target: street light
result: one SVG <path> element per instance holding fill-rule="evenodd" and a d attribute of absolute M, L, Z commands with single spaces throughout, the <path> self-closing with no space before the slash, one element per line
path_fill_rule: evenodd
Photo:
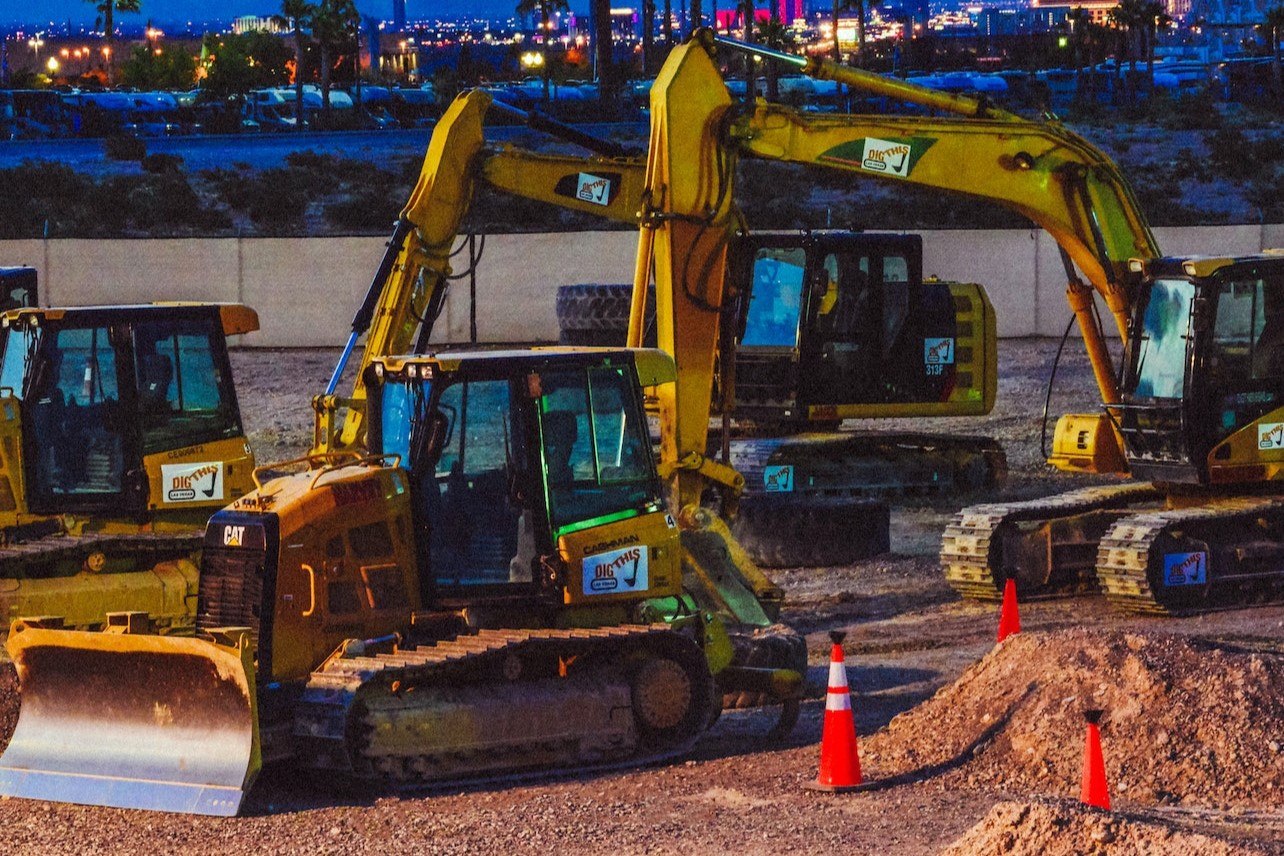
<path fill-rule="evenodd" d="M 45 41 L 38 36 L 34 36 L 27 41 L 33 51 L 37 62 L 39 61 L 39 49 L 44 46 Z"/>

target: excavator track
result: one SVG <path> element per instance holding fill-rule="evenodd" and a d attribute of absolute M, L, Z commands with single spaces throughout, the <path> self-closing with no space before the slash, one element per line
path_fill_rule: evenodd
<path fill-rule="evenodd" d="M 1192 506 L 1130 516 L 1115 523 L 1100 543 L 1097 564 L 1098 580 L 1105 595 L 1115 607 L 1127 612 L 1178 615 L 1284 600 L 1284 497 L 1244 497 L 1222 499 Z"/>
<path fill-rule="evenodd" d="M 786 437 L 733 439 L 730 463 L 745 476 L 747 494 L 765 491 L 769 473 L 787 464 L 796 470 L 793 492 L 833 496 L 861 496 L 882 497 L 944 493 L 991 488 L 1001 484 L 1006 475 L 1006 457 L 1000 445 L 990 438 L 868 431 L 844 433 L 804 433 Z"/>
<path fill-rule="evenodd" d="M 666 625 L 625 625 L 590 629 L 481 630 L 478 634 L 373 656 L 334 656 L 311 675 L 293 722 L 304 764 L 395 787 L 441 786 L 522 776 L 536 770 L 585 770 L 656 762 L 688 751 L 713 718 L 716 704 L 714 682 L 698 645 Z"/>
<path fill-rule="evenodd" d="M 1135 514 L 1137 504 L 1153 504 L 1162 500 L 1162 494 L 1149 482 L 1090 487 L 1035 500 L 970 506 L 958 512 L 948 525 L 943 538 L 940 558 L 947 582 L 966 599 L 998 600 L 1002 595 L 1006 579 L 1016 579 L 1018 592 L 1023 599 L 1064 595 L 1092 589 L 1099 542 L 1110 525 L 1125 516 Z"/>
<path fill-rule="evenodd" d="M 0 578 L 17 579 L 43 575 L 37 570 L 43 566 L 64 565 L 68 563 L 83 565 L 94 553 L 100 553 L 109 559 L 121 556 L 143 557 L 152 562 L 189 556 L 201 548 L 204 533 L 200 531 L 184 532 L 93 533 L 80 535 L 48 534 L 28 540 L 10 539 L 0 545 Z"/>

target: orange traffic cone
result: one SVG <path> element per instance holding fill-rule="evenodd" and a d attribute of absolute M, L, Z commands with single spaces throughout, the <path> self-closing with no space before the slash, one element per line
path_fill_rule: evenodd
<path fill-rule="evenodd" d="M 1080 801 L 1085 804 L 1106 810 L 1111 808 L 1106 777 L 1098 723 L 1103 713 L 1103 710 L 1085 710 L 1084 715 L 1087 725 L 1086 739 Z"/>
<path fill-rule="evenodd" d="M 997 637 L 997 642 L 1003 642 L 1010 634 L 1020 633 L 1020 620 L 1017 599 L 1015 578 L 1007 578 L 1005 585 Z"/>
<path fill-rule="evenodd" d="M 833 793 L 851 790 L 860 785 L 862 780 L 858 754 L 858 746 L 852 711 L 843 652 L 841 644 L 845 636 L 844 632 L 832 631 L 830 635 L 832 642 L 830 670 L 825 717 L 823 727 L 819 774 L 816 782 L 809 784 L 809 788 Z"/>

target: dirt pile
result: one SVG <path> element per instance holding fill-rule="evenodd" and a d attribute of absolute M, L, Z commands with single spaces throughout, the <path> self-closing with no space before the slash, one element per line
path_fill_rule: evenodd
<path fill-rule="evenodd" d="M 1024 795 L 1078 796 L 1082 770 L 1086 709 L 1102 709 L 1102 740 L 1111 794 L 1116 803 L 1192 805 L 1214 807 L 1277 805 L 1284 794 L 1284 657 L 1276 652 L 1238 649 L 1193 638 L 1151 633 L 1073 630 L 1043 634 L 1026 633 L 1011 637 L 924 703 L 894 718 L 886 730 L 865 741 L 865 756 L 881 777 L 923 778 L 937 775 L 949 786 L 983 787 Z"/>
<path fill-rule="evenodd" d="M 1133 856 L 1235 856 L 1267 852 L 1250 846 L 1212 836 L 1185 831 L 1164 822 L 1144 820 L 1098 811 L 1067 803 L 1007 803 L 997 804 L 982 821 L 941 852 L 940 856 L 987 856 L 992 853 L 1013 856 L 1092 856 L 1096 854 L 1129 854 Z"/>

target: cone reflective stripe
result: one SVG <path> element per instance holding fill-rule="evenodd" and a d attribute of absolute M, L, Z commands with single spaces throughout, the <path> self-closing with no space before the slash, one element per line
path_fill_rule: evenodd
<path fill-rule="evenodd" d="M 1002 642 L 1010 635 L 1020 632 L 1020 622 L 1015 579 L 1007 578 L 1005 585 L 997 638 L 997 642 Z"/>
<path fill-rule="evenodd" d="M 809 788 L 831 792 L 839 792 L 854 788 L 862 783 L 858 752 L 858 748 L 843 652 L 841 643 L 845 633 L 831 632 L 833 642 L 822 739 L 819 774 L 815 783 L 808 785 Z"/>
<path fill-rule="evenodd" d="M 1084 714 L 1087 725 L 1084 760 L 1080 799 L 1082 803 L 1109 811 L 1111 807 L 1100 739 L 1099 722 L 1103 710 L 1086 710 Z"/>

